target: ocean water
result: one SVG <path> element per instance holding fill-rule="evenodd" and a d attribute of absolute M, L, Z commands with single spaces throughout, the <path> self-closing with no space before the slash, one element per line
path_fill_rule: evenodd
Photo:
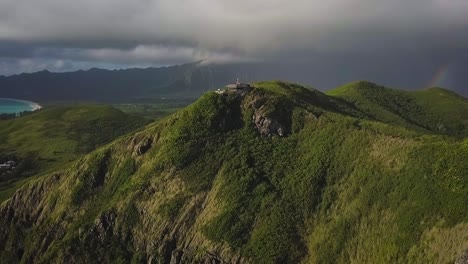
<path fill-rule="evenodd" d="M 25 111 L 33 111 L 38 109 L 41 107 L 36 103 L 32 102 L 23 100 L 10 99 L 4 98 L 0 98 L 0 114 L 6 113 L 10 114 L 15 113 L 19 113 Z"/>

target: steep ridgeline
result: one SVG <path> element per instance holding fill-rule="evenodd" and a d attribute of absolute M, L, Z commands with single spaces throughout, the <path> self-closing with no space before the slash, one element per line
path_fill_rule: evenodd
<path fill-rule="evenodd" d="M 293 84 L 278 82 L 257 83 L 243 98 L 207 93 L 192 105 L 134 135 L 124 137 L 91 153 L 70 167 L 27 183 L 0 206 L 0 258 L 6 263 L 166 263 L 408 263 L 455 262 L 468 248 L 468 140 L 434 133 L 429 127 L 406 117 L 387 125 L 359 105 Z M 390 95 L 394 92 L 379 88 Z"/>

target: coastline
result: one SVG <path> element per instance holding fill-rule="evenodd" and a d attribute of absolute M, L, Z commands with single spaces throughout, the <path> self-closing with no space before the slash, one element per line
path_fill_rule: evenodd
<path fill-rule="evenodd" d="M 39 104 L 34 102 L 30 102 L 29 105 L 30 105 L 32 109 L 31 111 L 36 111 L 41 109 L 43 107 Z"/>
<path fill-rule="evenodd" d="M 21 102 L 26 104 L 30 106 L 31 109 L 28 111 L 36 111 L 42 109 L 42 106 L 38 103 L 31 101 L 24 100 L 11 98 L 6 98 L 0 97 L 0 99 L 4 99 L 14 101 Z"/>

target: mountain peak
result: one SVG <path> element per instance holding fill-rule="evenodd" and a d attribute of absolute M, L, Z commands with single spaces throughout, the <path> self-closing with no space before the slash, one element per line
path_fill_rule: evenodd
<path fill-rule="evenodd" d="M 279 81 L 253 83 L 254 88 L 241 96 L 233 93 L 224 95 L 208 92 L 195 102 L 171 116 L 97 149 L 69 166 L 30 180 L 0 206 L 0 258 L 8 263 L 28 262 L 60 263 L 100 263 L 113 261 L 145 263 L 153 261 L 164 263 L 335 263 L 352 256 L 365 263 L 378 263 L 385 259 L 398 259 L 408 263 L 415 259 L 432 262 L 432 255 L 426 256 L 427 252 L 444 258 L 442 262 L 452 262 L 465 251 L 463 243 L 468 217 L 466 202 L 468 190 L 462 176 L 468 174 L 466 141 L 459 141 L 454 136 L 468 136 L 462 125 L 467 121 L 465 108 L 468 104 L 447 98 L 442 105 L 424 103 L 424 98 L 416 94 L 385 88 L 378 92 L 347 93 L 334 97 L 298 84 Z M 448 253 L 439 248 L 440 243 L 454 249 Z"/>

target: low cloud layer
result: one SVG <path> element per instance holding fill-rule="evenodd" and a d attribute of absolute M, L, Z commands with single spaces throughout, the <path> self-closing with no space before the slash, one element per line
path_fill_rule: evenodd
<path fill-rule="evenodd" d="M 10 74 L 47 68 L 51 70 L 62 71 L 97 66 L 112 68 L 139 66 L 161 66 L 202 60 L 215 63 L 248 62 L 308 61 L 315 63 L 325 63 L 321 60 L 339 61 L 343 59 L 379 56 L 383 64 L 387 57 L 403 64 L 413 61 L 427 60 L 435 66 L 449 62 L 458 65 L 468 51 L 468 0 L 332 0 L 328 1 L 316 0 L 240 0 L 236 1 L 216 0 L 138 0 L 134 1 L 118 0 L 83 0 L 79 1 L 41 0 L 0 0 L 0 74 Z"/>

